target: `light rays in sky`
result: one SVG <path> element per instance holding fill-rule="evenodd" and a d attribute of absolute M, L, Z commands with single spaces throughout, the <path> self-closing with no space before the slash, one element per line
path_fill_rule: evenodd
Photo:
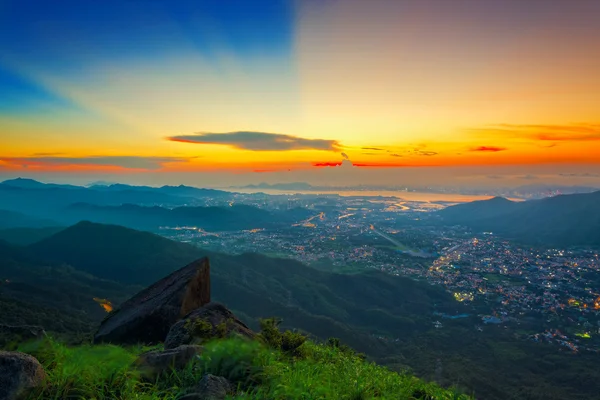
<path fill-rule="evenodd" d="M 600 165 L 600 25 L 600 3 L 595 1 L 549 2 L 445 0 L 419 1 L 252 1 L 206 1 L 190 2 L 70 2 L 41 6 L 33 11 L 27 1 L 6 3 L 0 14 L 0 152 L 0 172 L 145 173 L 169 174 L 203 172 L 302 171 L 308 180 L 324 166 L 340 167 L 345 158 L 358 169 L 376 170 L 421 167 L 568 165 L 583 173 L 589 165 Z"/>

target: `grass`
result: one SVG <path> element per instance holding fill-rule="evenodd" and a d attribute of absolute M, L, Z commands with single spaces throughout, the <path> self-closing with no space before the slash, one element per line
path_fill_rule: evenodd
<path fill-rule="evenodd" d="M 401 375 L 367 361 L 344 346 L 340 347 L 306 341 L 300 347 L 296 357 L 284 351 L 273 349 L 258 341 L 249 341 L 238 338 L 227 338 L 208 342 L 202 355 L 182 371 L 175 371 L 152 382 L 144 382 L 132 365 L 139 354 L 155 348 L 103 345 L 85 345 L 70 347 L 51 339 L 22 345 L 18 350 L 34 355 L 45 367 L 48 377 L 44 386 L 31 395 L 30 399 L 78 399 L 101 400 L 113 399 L 134 400 L 175 400 L 198 382 L 203 375 L 209 373 L 228 378 L 238 389 L 235 399 L 311 399 L 344 399 L 351 400 L 376 399 L 470 399 L 456 390 L 448 390 L 408 375 Z"/>

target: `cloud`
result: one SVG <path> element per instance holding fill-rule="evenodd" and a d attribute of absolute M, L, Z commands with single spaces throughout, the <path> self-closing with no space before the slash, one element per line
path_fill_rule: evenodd
<path fill-rule="evenodd" d="M 405 167 L 412 166 L 407 164 L 393 163 L 387 163 L 383 162 L 381 163 L 354 163 L 353 165 L 356 167 L 379 167 L 383 168 L 388 167 L 392 168 L 393 167 Z"/>
<path fill-rule="evenodd" d="M 440 154 L 434 151 L 422 150 L 427 147 L 424 145 L 420 145 L 411 148 L 397 149 L 395 151 L 387 150 L 388 154 L 389 152 L 391 157 L 400 157 L 421 156 L 434 156 Z"/>
<path fill-rule="evenodd" d="M 438 154 L 437 152 L 431 151 L 424 151 L 420 150 L 416 152 L 416 153 L 423 156 L 433 156 Z"/>
<path fill-rule="evenodd" d="M 596 178 L 600 177 L 600 174 L 590 173 L 560 173 L 557 175 L 564 177 L 573 177 L 592 178 Z"/>
<path fill-rule="evenodd" d="M 58 156 L 62 156 L 66 153 L 58 152 L 50 152 L 48 153 L 34 153 L 33 156 L 38 157 L 51 157 Z"/>
<path fill-rule="evenodd" d="M 499 124 L 491 125 L 490 128 L 468 129 L 467 131 L 478 133 L 494 133 L 506 136 L 513 136 L 521 138 L 529 138 L 533 140 L 561 142 L 562 141 L 600 141 L 600 124 L 583 123 L 581 124 L 555 125 L 531 124 Z M 557 144 L 554 144 L 546 147 L 553 147 Z"/>
<path fill-rule="evenodd" d="M 381 151 L 385 151 L 385 149 L 377 147 L 363 147 L 360 149 L 364 150 Z"/>
<path fill-rule="evenodd" d="M 469 151 L 476 152 L 498 152 L 507 150 L 507 149 L 503 147 L 487 146 L 481 146 L 477 147 L 469 149 Z"/>
<path fill-rule="evenodd" d="M 190 135 L 184 135 L 168 137 L 168 140 L 177 142 L 201 144 L 212 144 L 225 145 L 240 149 L 256 151 L 277 151 L 304 150 L 308 149 L 317 150 L 334 151 L 340 149 L 340 144 L 337 140 L 314 139 L 306 139 L 290 135 L 260 132 L 242 131 L 237 132 L 219 133 L 198 133 Z"/>
<path fill-rule="evenodd" d="M 344 159 L 348 160 L 349 158 L 347 154 L 342 152 L 341 154 Z"/>
<path fill-rule="evenodd" d="M 335 161 L 333 162 L 314 162 L 313 161 L 312 166 L 317 167 L 335 167 L 340 166 L 342 165 L 342 161 Z"/>
<path fill-rule="evenodd" d="M 115 166 L 130 169 L 145 169 L 149 170 L 161 168 L 163 164 L 167 163 L 186 162 L 190 158 L 166 157 L 153 157 L 131 156 L 99 156 L 77 157 L 54 157 L 50 156 L 32 157 L 0 157 L 0 161 L 13 165 L 19 165 L 26 168 L 28 165 L 45 166 L 91 165 L 96 166 Z"/>

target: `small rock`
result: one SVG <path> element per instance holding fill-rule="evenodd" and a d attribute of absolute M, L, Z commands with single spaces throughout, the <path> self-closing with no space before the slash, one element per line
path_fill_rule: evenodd
<path fill-rule="evenodd" d="M 183 345 L 176 348 L 162 351 L 159 350 L 147 352 L 140 355 L 135 364 L 142 374 L 143 377 L 148 380 L 154 380 L 163 373 L 167 373 L 174 369 L 179 370 L 184 369 L 191 360 L 196 356 L 201 354 L 203 350 L 202 346 L 190 345 Z"/>
<path fill-rule="evenodd" d="M 195 344 L 202 343 L 208 339 L 219 337 L 225 337 L 235 333 L 248 338 L 254 338 L 256 334 L 251 330 L 242 322 L 228 309 L 223 304 L 212 302 L 202 307 L 197 309 L 188 314 L 181 320 L 172 325 L 166 337 L 164 345 L 165 349 L 171 349 L 186 344 Z"/>
<path fill-rule="evenodd" d="M 27 354 L 19 352 L 14 352 L 0 351 L 0 399 L 5 400 L 13 400 L 25 398 L 28 392 L 32 389 L 38 387 L 42 384 L 46 377 L 45 371 L 37 359 Z"/>
<path fill-rule="evenodd" d="M 226 378 L 209 374 L 208 374 L 203 377 L 194 390 L 194 394 L 199 395 L 198 399 L 207 400 L 221 400 L 225 399 L 227 395 L 233 393 L 233 386 Z"/>

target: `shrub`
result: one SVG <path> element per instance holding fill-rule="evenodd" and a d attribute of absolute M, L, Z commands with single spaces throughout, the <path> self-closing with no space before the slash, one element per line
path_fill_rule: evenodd
<path fill-rule="evenodd" d="M 273 349 L 280 350 L 286 354 L 294 356 L 302 356 L 301 346 L 306 342 L 307 337 L 300 333 L 287 330 L 283 333 L 279 330 L 279 326 L 282 321 L 278 319 L 271 318 L 269 319 L 264 319 L 260 320 L 261 332 L 259 336 L 264 342 L 264 343 Z"/>

